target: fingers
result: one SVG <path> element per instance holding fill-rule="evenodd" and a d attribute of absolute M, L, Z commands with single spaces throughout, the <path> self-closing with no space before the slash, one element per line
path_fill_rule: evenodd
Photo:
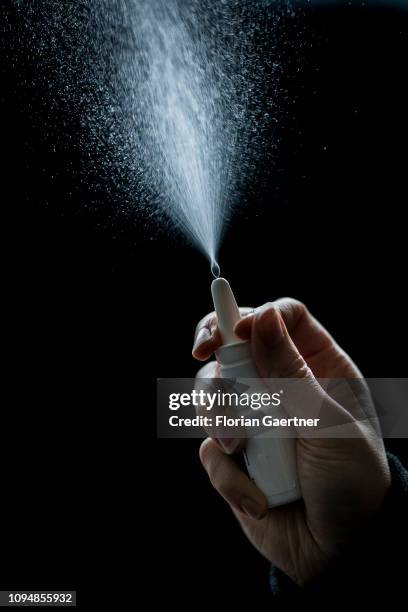
<path fill-rule="evenodd" d="M 348 412 L 336 401 L 327 394 L 314 376 L 310 368 L 292 340 L 279 309 L 275 304 L 266 304 L 257 310 L 252 319 L 250 335 L 251 351 L 260 377 L 265 379 L 265 385 L 274 384 L 274 379 L 285 379 L 285 393 L 282 406 L 289 415 L 305 418 L 319 418 L 319 430 L 326 429 L 336 426 L 349 424 L 353 420 Z M 307 431 L 299 430 L 299 436 L 307 435 Z"/>
<path fill-rule="evenodd" d="M 204 361 L 210 358 L 213 353 L 221 346 L 222 342 L 221 336 L 217 326 L 217 318 L 215 312 L 211 312 L 202 319 L 198 324 L 196 329 L 193 347 L 192 351 L 193 357 L 200 361 Z M 243 316 L 254 310 L 246 306 L 246 308 L 240 308 L 240 311 Z"/>
<path fill-rule="evenodd" d="M 278 308 L 270 304 L 266 304 L 257 310 L 253 318 L 251 337 L 251 348 L 260 376 L 266 378 L 279 378 L 303 377 L 310 374 L 307 365 L 291 338 Z"/>
<path fill-rule="evenodd" d="M 322 364 L 329 363 L 329 371 L 333 372 L 333 366 L 328 359 L 330 353 L 331 362 L 338 363 L 341 352 L 331 337 L 309 313 L 302 304 L 293 300 L 286 299 L 273 303 L 265 304 L 236 325 L 235 330 L 238 336 L 251 341 L 251 352 L 260 377 L 269 380 L 272 386 L 275 379 L 286 379 L 285 388 L 285 400 L 282 406 L 289 415 L 305 418 L 320 418 L 319 429 L 324 429 L 329 434 L 332 427 L 349 425 L 353 420 L 347 410 L 325 392 L 315 375 L 321 377 Z M 217 325 L 214 314 L 204 319 L 198 333 L 203 327 Z M 218 348 L 221 342 L 215 326 L 211 342 Z M 309 362 L 307 362 L 291 335 L 297 338 L 299 344 L 305 347 Z M 323 352 L 323 359 L 319 357 L 320 369 L 312 366 L 314 356 Z M 201 344 L 201 349 L 209 347 L 210 339 Z M 292 331 L 290 334 L 285 322 L 285 318 Z M 307 436 L 307 431 L 298 434 Z M 307 339 L 307 334 L 312 335 L 311 339 Z"/>
<path fill-rule="evenodd" d="M 214 487 L 233 509 L 254 519 L 261 519 L 268 513 L 268 506 L 267 501 L 264 495 L 244 473 L 240 470 L 231 457 L 225 454 L 215 442 L 208 438 L 202 444 L 200 448 L 200 459 Z"/>
<path fill-rule="evenodd" d="M 324 327 L 313 317 L 303 303 L 292 298 L 282 298 L 268 305 L 278 310 L 295 345 L 303 356 L 306 362 L 313 356 L 330 347 L 335 346 L 334 340 Z M 193 349 L 193 356 L 199 360 L 207 360 L 221 345 L 221 338 L 217 326 L 216 314 L 212 311 L 197 324 Z M 243 317 L 236 325 L 235 332 L 240 339 L 245 340 L 250 338 L 252 327 L 252 321 L 259 309 L 255 310 L 247 307 L 239 309 Z"/>
<path fill-rule="evenodd" d="M 304 304 L 292 298 L 282 298 L 274 302 L 262 306 L 261 309 L 265 309 L 267 306 L 275 308 L 279 313 L 283 320 L 287 330 L 297 348 L 307 363 L 309 358 L 334 345 L 334 340 L 324 327 L 312 316 Z M 257 309 L 253 315 L 239 321 L 236 326 L 234 332 L 243 340 L 248 340 L 251 334 L 252 328 L 252 320 L 260 309 Z"/>
<path fill-rule="evenodd" d="M 207 360 L 222 344 L 221 336 L 217 327 L 216 313 L 212 312 L 202 319 L 197 326 L 194 341 L 192 352 L 193 356 L 198 360 L 203 361 Z"/>
<path fill-rule="evenodd" d="M 221 336 L 217 326 L 217 318 L 215 312 L 211 312 L 202 319 L 198 324 L 196 328 L 192 352 L 194 357 L 199 360 L 206 360 L 221 346 L 222 342 Z M 240 309 L 241 314 L 244 318 L 249 313 L 253 312 L 253 308 L 245 307 Z"/>

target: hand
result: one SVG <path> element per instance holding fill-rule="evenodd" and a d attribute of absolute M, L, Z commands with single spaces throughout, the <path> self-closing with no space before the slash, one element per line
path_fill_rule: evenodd
<path fill-rule="evenodd" d="M 256 548 L 269 560 L 301 585 L 318 576 L 342 550 L 349 540 L 380 507 L 390 484 L 390 474 L 382 441 L 371 427 L 359 424 L 359 438 L 296 438 L 297 460 L 303 500 L 269 510 L 264 495 L 237 466 L 230 454 L 242 448 L 243 440 L 206 439 L 200 447 L 200 457 L 213 485 L 229 504 L 247 536 Z M 301 377 L 311 382 L 315 393 L 326 394 L 315 378 L 329 378 L 360 379 L 362 375 L 352 361 L 301 302 L 286 298 L 263 306 L 250 314 L 248 309 L 242 309 L 245 316 L 236 325 L 235 332 L 238 337 L 251 342 L 251 350 L 259 375 L 264 378 Z M 211 313 L 200 322 L 197 328 L 193 354 L 198 360 L 207 360 L 221 344 L 215 313 Z M 341 403 L 334 393 L 324 399 L 330 410 L 346 413 L 353 419 L 354 397 L 341 396 Z M 199 377 L 214 377 L 218 375 L 216 363 L 211 361 L 198 373 Z M 367 405 L 371 403 L 369 391 L 365 389 Z"/>

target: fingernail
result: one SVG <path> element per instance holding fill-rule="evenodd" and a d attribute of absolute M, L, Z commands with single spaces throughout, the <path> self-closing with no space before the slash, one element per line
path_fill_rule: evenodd
<path fill-rule="evenodd" d="M 207 341 L 211 338 L 211 336 L 210 332 L 207 327 L 202 327 L 204 328 L 201 328 L 196 337 L 194 341 L 193 348 L 193 352 L 202 344 Z"/>
<path fill-rule="evenodd" d="M 263 517 L 265 513 L 265 510 L 263 506 L 255 500 L 248 497 L 244 497 L 241 502 L 241 507 L 245 513 L 250 517 L 255 519 L 259 519 Z"/>
<path fill-rule="evenodd" d="M 229 454 L 233 453 L 236 449 L 240 441 L 234 438 L 217 438 L 218 441 L 226 452 Z"/>
<path fill-rule="evenodd" d="M 261 311 L 257 314 L 258 322 L 257 328 L 261 341 L 268 347 L 272 347 L 284 337 L 284 331 L 279 313 L 274 308 L 268 308 L 268 309 Z"/>

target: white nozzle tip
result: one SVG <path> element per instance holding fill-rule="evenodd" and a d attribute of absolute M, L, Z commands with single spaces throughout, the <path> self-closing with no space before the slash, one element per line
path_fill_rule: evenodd
<path fill-rule="evenodd" d="M 241 317 L 234 295 L 227 280 L 221 277 L 216 279 L 212 282 L 211 289 L 215 309 L 218 321 L 218 325 L 222 338 L 224 344 L 229 344 L 237 341 L 238 340 L 233 331 L 235 325 Z"/>

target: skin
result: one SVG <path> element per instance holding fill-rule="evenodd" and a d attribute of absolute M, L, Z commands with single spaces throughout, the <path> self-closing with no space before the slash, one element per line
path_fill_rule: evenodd
<path fill-rule="evenodd" d="M 242 439 L 206 439 L 200 447 L 200 459 L 214 487 L 228 503 L 246 535 L 261 554 L 291 577 L 297 584 L 302 585 L 319 576 L 342 551 L 381 506 L 390 484 L 390 475 L 382 440 L 370 425 L 355 420 L 355 397 L 344 392 L 327 395 L 315 378 L 335 378 L 360 379 L 362 375 L 349 357 L 302 303 L 287 297 L 254 310 L 242 309 L 244 316 L 236 325 L 235 332 L 240 339 L 250 341 L 253 358 L 260 376 L 267 378 L 301 378 L 310 383 L 311 393 L 325 400 L 325 409 L 334 416 L 347 417 L 358 436 L 349 438 L 296 438 L 297 461 L 303 500 L 269 510 L 264 495 L 237 466 L 231 455 L 241 449 L 246 442 Z M 197 326 L 192 356 L 201 361 L 207 360 L 221 344 L 215 313 L 210 313 Z M 216 362 L 209 362 L 196 376 L 208 378 L 219 376 Z M 363 385 L 361 393 L 366 404 L 372 406 L 369 391 Z"/>

